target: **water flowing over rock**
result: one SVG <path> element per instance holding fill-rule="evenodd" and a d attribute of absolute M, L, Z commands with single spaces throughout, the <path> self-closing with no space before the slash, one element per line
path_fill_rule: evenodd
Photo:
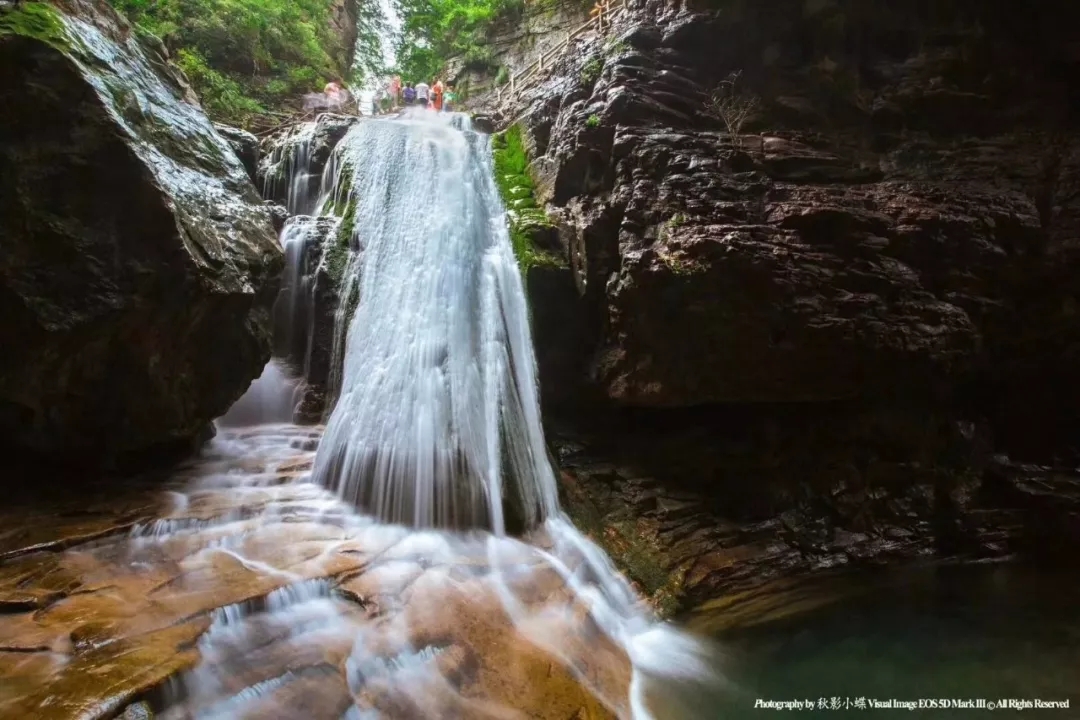
<path fill-rule="evenodd" d="M 236 399 L 265 364 L 270 348 L 270 307 L 282 262 L 267 212 L 239 161 L 196 104 L 182 76 L 165 60 L 160 46 L 131 29 L 104 1 L 73 0 L 52 5 L 28 2 L 0 14 L 0 214 L 4 228 L 0 264 L 0 424 L 7 439 L 42 450 L 83 453 L 84 460 L 120 455 L 192 438 Z"/>
<path fill-rule="evenodd" d="M 348 203 L 355 206 L 355 237 L 363 258 L 349 263 L 345 277 L 355 274 L 360 301 L 349 327 L 341 395 L 330 418 L 315 477 L 380 518 L 418 526 L 486 526 L 501 534 L 505 529 L 504 504 L 514 512 L 514 525 L 533 526 L 557 510 L 556 490 L 541 431 L 531 339 L 522 287 L 492 176 L 488 139 L 460 126 L 465 116 L 431 119 L 419 115 L 392 122 L 367 122 L 357 125 L 343 141 Z"/>
<path fill-rule="evenodd" d="M 646 673 L 672 674 L 663 662 L 686 640 L 633 614 L 632 596 L 561 520 L 534 537 L 536 547 L 513 539 L 416 531 L 366 518 L 310 480 L 310 467 L 319 438 L 319 429 L 269 424 L 255 428 L 223 430 L 197 459 L 178 470 L 169 493 L 160 493 L 160 481 L 109 487 L 108 503 L 68 497 L 34 502 L 32 513 L 16 502 L 0 508 L 0 521 L 11 531 L 0 538 L 0 627 L 0 713 L 6 717 L 109 718 L 140 698 L 162 718 L 259 717 L 502 718 L 515 711 L 543 719 L 652 717 L 641 704 Z M 655 670 L 635 657 L 660 661 Z M 141 702 L 127 711 L 138 718 Z"/>
<path fill-rule="evenodd" d="M 334 148 L 356 121 L 357 117 L 322 113 L 314 122 L 300 123 L 264 140 L 257 175 L 265 198 L 285 206 L 291 215 L 310 214 L 316 211 L 321 194 L 324 171 Z"/>

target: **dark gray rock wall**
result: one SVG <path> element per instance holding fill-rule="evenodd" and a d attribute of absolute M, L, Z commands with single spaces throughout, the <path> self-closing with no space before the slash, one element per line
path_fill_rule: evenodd
<path fill-rule="evenodd" d="M 181 75 L 103 1 L 81 0 L 47 14 L 46 31 L 0 32 L 0 345 L 0 430 L 8 441 L 51 453 L 78 453 L 88 464 L 195 438 L 243 392 L 270 354 L 270 310 L 283 260 L 267 212 L 239 160 L 192 99 Z"/>

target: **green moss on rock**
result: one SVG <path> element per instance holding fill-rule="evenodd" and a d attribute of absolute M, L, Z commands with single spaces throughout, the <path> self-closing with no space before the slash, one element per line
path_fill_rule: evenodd
<path fill-rule="evenodd" d="M 326 250 L 325 259 L 325 266 L 337 288 L 341 287 L 345 269 L 348 263 L 350 245 L 355 231 L 356 223 L 356 201 L 352 194 L 352 168 L 346 164 L 340 169 L 338 184 L 325 209 L 329 213 L 342 218 L 335 239 Z"/>
<path fill-rule="evenodd" d="M 529 174 L 529 161 L 524 145 L 520 126 L 515 124 L 506 130 L 493 136 L 492 142 L 496 182 L 505 205 L 508 209 L 508 219 L 511 242 L 522 274 L 535 265 L 560 266 L 564 264 L 553 254 L 537 245 L 533 239 L 538 234 L 550 232 L 552 224 L 543 210 L 537 206 L 532 178 Z"/>
<path fill-rule="evenodd" d="M 48 44 L 63 52 L 71 46 L 62 17 L 53 6 L 42 2 L 25 2 L 0 12 L 0 36 L 9 35 L 17 35 L 33 38 Z"/>

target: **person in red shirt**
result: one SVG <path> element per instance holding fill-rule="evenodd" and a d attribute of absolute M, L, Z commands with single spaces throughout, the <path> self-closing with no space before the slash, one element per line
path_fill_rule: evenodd
<path fill-rule="evenodd" d="M 432 87 L 433 108 L 437 111 L 441 111 L 443 106 L 444 86 L 441 80 L 437 80 Z"/>

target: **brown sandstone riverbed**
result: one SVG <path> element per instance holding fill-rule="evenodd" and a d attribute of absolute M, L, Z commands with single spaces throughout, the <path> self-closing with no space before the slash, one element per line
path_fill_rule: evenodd
<path fill-rule="evenodd" d="M 597 628 L 585 605 L 536 549 L 520 542 L 411 532 L 401 527 L 379 526 L 353 513 L 306 479 L 320 430 L 283 425 L 222 433 L 204 456 L 179 468 L 167 485 L 136 483 L 71 494 L 32 508 L 15 503 L 0 518 L 0 717 L 108 718 L 152 708 L 168 717 L 339 717 L 352 706 L 379 711 L 381 717 L 482 717 L 597 718 L 625 715 L 630 668 L 625 654 Z M 510 618 L 500 592 L 513 596 L 521 616 Z"/>

